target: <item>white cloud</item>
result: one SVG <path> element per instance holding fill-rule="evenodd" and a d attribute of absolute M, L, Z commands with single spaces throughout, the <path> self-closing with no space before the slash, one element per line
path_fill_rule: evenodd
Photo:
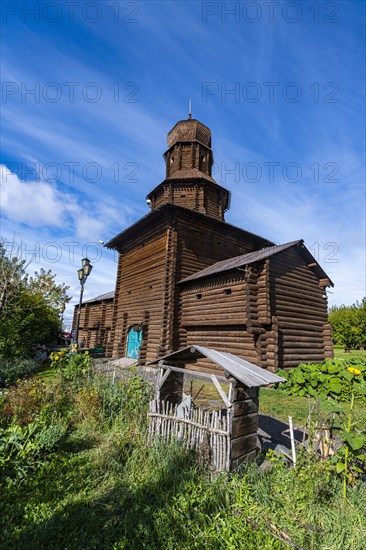
<path fill-rule="evenodd" d="M 21 223 L 29 225 L 33 227 L 40 227 L 44 225 L 48 225 L 56 227 L 61 227 L 65 208 L 56 189 L 52 185 L 42 182 L 24 182 L 20 181 L 17 175 L 8 170 L 5 165 L 0 165 L 1 185 L 1 213 Z"/>
<path fill-rule="evenodd" d="M 1 215 L 16 223 L 33 228 L 51 229 L 60 231 L 64 234 L 69 234 L 80 239 L 97 240 L 102 239 L 109 228 L 118 224 L 118 229 L 127 222 L 124 211 L 104 203 L 101 199 L 90 201 L 85 201 L 80 196 L 62 191 L 53 183 L 42 181 L 22 181 L 17 174 L 13 173 L 4 165 L 0 165 L 1 191 Z M 124 209 L 126 213 L 129 209 Z"/>

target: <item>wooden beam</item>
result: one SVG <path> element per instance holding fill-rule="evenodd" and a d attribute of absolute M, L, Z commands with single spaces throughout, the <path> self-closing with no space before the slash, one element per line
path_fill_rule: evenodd
<path fill-rule="evenodd" d="M 160 380 L 158 386 L 160 390 L 161 388 L 170 374 L 171 372 L 171 368 L 168 368 Z"/>
<path fill-rule="evenodd" d="M 217 378 L 213 373 L 211 376 L 211 378 L 215 386 L 223 400 L 228 409 L 229 408 L 233 405 L 232 404 L 226 394 L 220 384 Z"/>
<path fill-rule="evenodd" d="M 211 374 L 187 369 L 183 368 L 176 367 L 169 365 L 159 364 L 159 367 L 163 369 L 169 369 L 174 372 L 178 372 L 194 377 L 194 378 L 212 382 Z M 215 377 L 219 381 L 226 383 L 233 383 L 235 379 L 231 378 L 227 378 L 219 375 Z"/>

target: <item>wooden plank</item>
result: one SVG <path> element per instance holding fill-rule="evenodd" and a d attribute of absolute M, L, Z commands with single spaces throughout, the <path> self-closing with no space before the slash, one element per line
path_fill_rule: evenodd
<path fill-rule="evenodd" d="M 223 400 L 227 407 L 228 408 L 230 408 L 232 405 L 225 392 L 221 386 L 219 382 L 217 377 L 213 374 L 212 373 L 211 378 L 215 386 Z M 227 383 L 227 378 L 226 381 Z"/>
<path fill-rule="evenodd" d="M 170 374 L 172 372 L 170 368 L 168 368 L 162 377 L 158 385 L 159 390 L 163 385 Z"/>
<path fill-rule="evenodd" d="M 258 423 L 259 417 L 257 412 L 250 414 L 245 414 L 241 416 L 234 416 L 233 420 L 232 431 L 232 438 L 234 439 L 242 436 L 256 433 L 258 428 Z"/>
<path fill-rule="evenodd" d="M 195 378 L 205 380 L 209 380 L 213 381 L 212 379 L 212 375 L 207 373 L 196 371 L 191 370 L 170 365 L 166 365 L 162 364 L 159 363 L 159 367 L 165 369 L 169 369 L 172 371 L 182 373 Z M 227 378 L 223 376 L 217 376 L 216 379 L 221 381 L 222 382 L 229 383 L 234 381 L 233 378 Z"/>
<path fill-rule="evenodd" d="M 233 460 L 256 449 L 258 444 L 258 438 L 257 434 L 251 434 L 249 435 L 245 435 L 236 439 L 231 439 L 231 456 L 232 460 Z"/>

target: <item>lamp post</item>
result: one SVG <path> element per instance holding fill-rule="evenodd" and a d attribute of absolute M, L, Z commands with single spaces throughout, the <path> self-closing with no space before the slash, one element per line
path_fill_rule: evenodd
<path fill-rule="evenodd" d="M 67 303 L 63 302 L 60 307 L 61 314 L 60 325 L 60 329 L 59 338 L 60 338 L 59 342 L 62 343 L 63 324 L 64 314 L 66 308 L 66 304 Z"/>
<path fill-rule="evenodd" d="M 83 294 L 84 288 L 85 283 L 92 270 L 93 266 L 90 264 L 90 260 L 87 258 L 82 258 L 82 267 L 77 272 L 81 287 L 80 290 L 80 295 L 79 304 L 76 323 L 74 341 L 77 347 L 78 345 L 78 338 L 80 318 L 82 301 Z"/>

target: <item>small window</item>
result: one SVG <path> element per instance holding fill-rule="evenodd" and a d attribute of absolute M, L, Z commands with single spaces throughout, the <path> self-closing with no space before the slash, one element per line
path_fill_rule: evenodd
<path fill-rule="evenodd" d="M 229 287 L 228 289 L 224 289 L 224 294 L 229 295 L 233 292 L 232 291 Z"/>
<path fill-rule="evenodd" d="M 180 196 L 181 198 L 185 198 L 187 196 L 185 194 L 181 194 Z"/>
<path fill-rule="evenodd" d="M 197 299 L 201 299 L 202 298 L 202 294 L 197 294 L 196 297 Z"/>

